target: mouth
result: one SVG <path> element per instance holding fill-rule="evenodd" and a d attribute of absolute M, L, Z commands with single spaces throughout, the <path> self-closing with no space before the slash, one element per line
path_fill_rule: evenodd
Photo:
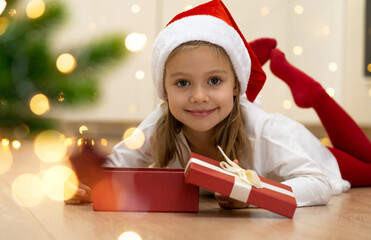
<path fill-rule="evenodd" d="M 185 111 L 196 117 L 206 117 L 212 113 L 217 109 L 215 107 L 214 109 L 204 110 L 187 110 Z"/>

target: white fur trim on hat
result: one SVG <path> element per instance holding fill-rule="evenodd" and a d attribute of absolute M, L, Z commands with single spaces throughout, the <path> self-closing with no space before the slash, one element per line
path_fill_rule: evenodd
<path fill-rule="evenodd" d="M 166 95 L 163 82 L 164 78 L 163 74 L 164 74 L 165 63 L 168 57 L 173 50 L 180 45 L 186 42 L 198 40 L 202 41 L 206 41 L 222 47 L 228 55 L 231 61 L 240 84 L 240 95 L 244 95 L 246 90 L 251 70 L 251 62 L 249 54 L 245 46 L 243 41 L 238 33 L 235 29 L 219 18 L 208 15 L 197 15 L 195 16 L 185 17 L 170 24 L 160 32 L 153 46 L 152 59 L 152 77 L 159 96 L 162 100 L 166 99 Z"/>

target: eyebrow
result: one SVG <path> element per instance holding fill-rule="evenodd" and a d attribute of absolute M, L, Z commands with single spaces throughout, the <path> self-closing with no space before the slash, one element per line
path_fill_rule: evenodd
<path fill-rule="evenodd" d="M 217 70 L 213 70 L 206 73 L 207 75 L 218 74 L 225 74 L 229 73 L 225 70 L 221 70 L 215 69 Z M 172 77 L 181 76 L 189 76 L 190 74 L 182 72 L 175 72 L 169 75 Z"/>

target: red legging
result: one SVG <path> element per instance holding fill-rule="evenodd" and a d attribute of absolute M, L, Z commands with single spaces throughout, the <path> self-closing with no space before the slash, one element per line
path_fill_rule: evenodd
<path fill-rule="evenodd" d="M 319 83 L 314 80 L 304 73 L 287 62 L 283 53 L 277 49 L 272 49 L 270 57 L 270 67 L 273 73 L 288 84 L 292 93 L 295 102 L 299 107 L 306 108 L 313 107 L 320 119 L 332 143 L 333 148 L 329 148 L 337 160 L 341 171 L 342 177 L 350 182 L 352 186 L 371 186 L 371 142 L 362 130 L 348 114 L 335 102 L 333 98 L 329 96 Z"/>

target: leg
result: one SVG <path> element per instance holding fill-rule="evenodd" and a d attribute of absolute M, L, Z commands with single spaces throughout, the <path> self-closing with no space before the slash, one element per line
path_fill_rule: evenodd
<path fill-rule="evenodd" d="M 295 103 L 300 107 L 306 108 L 313 107 L 320 119 L 332 143 L 335 148 L 365 162 L 371 163 L 371 142 L 360 128 L 355 122 L 325 91 L 320 84 L 287 62 L 283 53 L 277 49 L 273 49 L 271 53 L 271 60 L 270 67 L 273 73 L 287 83 L 293 95 Z"/>
<path fill-rule="evenodd" d="M 342 178 L 348 180 L 351 184 L 352 187 L 363 186 L 371 186 L 371 163 L 367 163 L 359 160 L 350 155 L 339 150 L 332 148 L 328 148 L 333 154 L 337 160 L 339 165 L 340 171 L 342 175 Z"/>
<path fill-rule="evenodd" d="M 250 46 L 254 52 L 259 61 L 259 62 L 262 66 L 269 60 L 270 56 L 271 50 L 275 48 L 277 43 L 275 39 L 271 38 L 259 38 L 261 39 L 257 39 L 249 43 Z"/>

